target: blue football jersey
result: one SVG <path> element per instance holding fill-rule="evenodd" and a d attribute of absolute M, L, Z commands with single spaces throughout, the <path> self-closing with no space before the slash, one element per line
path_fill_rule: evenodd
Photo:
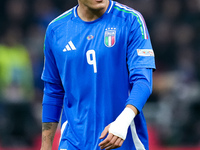
<path fill-rule="evenodd" d="M 52 21 L 49 25 L 46 32 L 44 53 L 45 55 L 45 63 L 42 78 L 45 81 L 57 84 L 62 84 L 65 94 L 63 100 L 62 129 L 62 134 L 60 142 L 59 150 L 100 150 L 99 144 L 102 140 L 99 139 L 101 133 L 106 126 L 115 120 L 125 107 L 129 94 L 131 88 L 129 78 L 129 74 L 133 69 L 142 68 L 155 68 L 154 53 L 151 44 L 149 35 L 143 18 L 141 14 L 133 9 L 110 0 L 109 6 L 107 10 L 101 17 L 94 21 L 88 22 L 81 20 L 77 14 L 77 6 L 67 11 Z M 122 146 L 118 150 L 148 150 L 148 139 L 146 123 L 141 109 L 144 104 L 137 102 L 138 108 L 140 112 L 135 118 L 128 130 L 127 137 Z"/>

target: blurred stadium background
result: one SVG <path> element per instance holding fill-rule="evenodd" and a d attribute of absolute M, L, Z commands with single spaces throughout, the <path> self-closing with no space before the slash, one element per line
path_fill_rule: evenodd
<path fill-rule="evenodd" d="M 154 74 L 154 89 L 152 94 L 144 108 L 144 112 L 146 117 L 149 130 L 150 146 L 150 150 L 195 150 L 200 149 L 200 0 L 117 0 L 139 11 L 144 15 L 150 34 L 156 57 L 156 61 L 157 69 Z M 63 12 L 77 4 L 77 0 L 0 0 L 0 150 L 35 150 L 40 149 L 41 135 L 41 106 L 43 90 L 43 83 L 40 78 L 43 66 L 43 43 L 46 27 L 51 20 Z M 58 128 L 54 145 L 54 149 L 56 149 L 60 133 Z"/>

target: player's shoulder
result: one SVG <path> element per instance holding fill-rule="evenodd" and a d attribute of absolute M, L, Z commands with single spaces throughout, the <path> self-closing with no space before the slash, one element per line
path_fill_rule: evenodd
<path fill-rule="evenodd" d="M 114 4 L 112 13 L 117 16 L 123 18 L 132 22 L 132 21 L 136 19 L 138 21 L 143 19 L 143 18 L 142 14 L 138 11 L 132 8 L 120 3 L 116 2 Z"/>
<path fill-rule="evenodd" d="M 63 13 L 51 21 L 48 26 L 49 29 L 52 29 L 64 23 L 67 23 L 67 21 L 71 20 L 71 16 L 73 12 L 73 8 L 72 8 L 68 10 Z"/>

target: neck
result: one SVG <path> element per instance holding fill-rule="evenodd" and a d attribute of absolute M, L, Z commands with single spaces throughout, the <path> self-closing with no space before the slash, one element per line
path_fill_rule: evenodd
<path fill-rule="evenodd" d="M 77 9 L 78 16 L 84 21 L 93 21 L 97 19 L 103 15 L 106 11 L 109 5 L 109 1 L 105 1 L 107 2 L 105 6 L 106 7 L 92 8 L 87 6 L 82 3 L 79 3 L 79 5 Z"/>
<path fill-rule="evenodd" d="M 101 10 L 103 11 L 93 10 L 82 11 L 80 7 L 78 7 L 77 12 L 78 12 L 78 16 L 84 21 L 93 21 L 97 19 L 102 16 L 105 12 L 106 11 Z"/>

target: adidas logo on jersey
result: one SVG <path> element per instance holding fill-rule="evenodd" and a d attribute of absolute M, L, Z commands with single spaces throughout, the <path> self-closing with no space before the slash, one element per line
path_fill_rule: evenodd
<path fill-rule="evenodd" d="M 76 50 L 76 48 L 72 42 L 73 41 L 69 41 L 68 43 L 63 50 L 63 52 L 74 50 Z"/>

